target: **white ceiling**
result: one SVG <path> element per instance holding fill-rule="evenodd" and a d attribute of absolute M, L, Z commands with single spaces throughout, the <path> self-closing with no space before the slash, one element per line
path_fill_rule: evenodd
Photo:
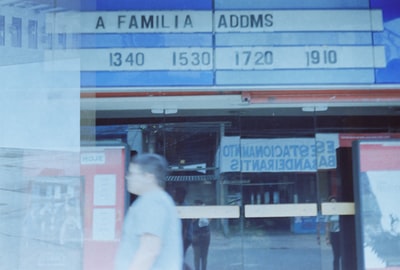
<path fill-rule="evenodd" d="M 162 96 L 103 98 L 81 98 L 81 110 L 96 111 L 96 118 L 130 118 L 151 117 L 176 116 L 230 116 L 234 115 L 251 116 L 286 116 L 329 115 L 400 115 L 400 104 L 398 101 L 362 102 L 342 102 L 320 103 L 301 103 L 297 102 L 285 103 L 274 103 L 252 104 L 242 99 L 241 95 L 203 95 L 199 96 Z"/>

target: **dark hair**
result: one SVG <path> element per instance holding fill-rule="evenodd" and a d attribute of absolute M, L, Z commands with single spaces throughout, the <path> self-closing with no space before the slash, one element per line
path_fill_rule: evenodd
<path fill-rule="evenodd" d="M 203 205 L 204 203 L 202 200 L 198 199 L 195 200 L 195 205 Z"/>
<path fill-rule="evenodd" d="M 143 154 L 139 154 L 134 157 L 131 161 L 131 163 L 139 166 L 142 172 L 147 173 L 154 175 L 156 179 L 159 186 L 164 187 L 165 185 L 165 179 L 167 175 L 168 171 L 168 164 L 166 160 L 163 156 L 157 154 L 149 153 L 145 153 Z"/>
<path fill-rule="evenodd" d="M 183 204 L 186 196 L 186 189 L 183 187 L 176 187 L 174 196 L 175 198 L 176 203 L 181 204 Z"/>

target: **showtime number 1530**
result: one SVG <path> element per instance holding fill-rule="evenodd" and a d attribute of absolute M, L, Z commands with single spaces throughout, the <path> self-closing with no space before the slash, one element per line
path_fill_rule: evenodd
<path fill-rule="evenodd" d="M 175 66 L 179 66 L 183 67 L 188 66 L 200 67 L 203 66 L 208 66 L 212 64 L 212 56 L 211 52 L 207 51 L 173 51 L 172 54 L 172 65 Z"/>

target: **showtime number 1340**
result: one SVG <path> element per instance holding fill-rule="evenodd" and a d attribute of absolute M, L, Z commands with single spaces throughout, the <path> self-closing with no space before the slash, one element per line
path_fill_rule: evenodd
<path fill-rule="evenodd" d="M 132 53 L 134 52 L 126 53 L 126 54 L 119 52 L 111 52 L 113 53 L 109 53 L 109 65 L 113 67 L 120 67 L 125 65 L 134 66 L 143 66 L 145 63 L 145 57 L 144 53 L 140 52 Z"/>

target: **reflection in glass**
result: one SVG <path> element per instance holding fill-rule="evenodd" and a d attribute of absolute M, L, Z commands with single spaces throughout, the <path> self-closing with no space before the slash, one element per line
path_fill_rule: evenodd
<path fill-rule="evenodd" d="M 14 47 L 21 47 L 22 45 L 22 19 L 18 17 L 12 17 L 12 23 L 10 28 L 11 40 L 11 46 Z"/>
<path fill-rule="evenodd" d="M 46 17 L 52 15 L 50 8 L 54 6 L 48 1 L 0 1 L 0 75 L 1 79 L 0 100 L 0 113 L 2 117 L 0 123 L 0 252 L 7 255 L 0 258 L 0 269 L 52 269 L 82 269 L 83 224 L 81 179 L 79 169 L 80 128 L 80 92 L 79 59 L 58 59 L 48 50 L 46 35 L 52 35 L 52 27 L 47 24 Z"/>
<path fill-rule="evenodd" d="M 0 46 L 4 46 L 5 44 L 5 16 L 1 15 L 0 16 Z"/>
<path fill-rule="evenodd" d="M 32 49 L 37 49 L 38 45 L 38 24 L 37 20 L 29 20 L 28 25 L 28 47 Z"/>

